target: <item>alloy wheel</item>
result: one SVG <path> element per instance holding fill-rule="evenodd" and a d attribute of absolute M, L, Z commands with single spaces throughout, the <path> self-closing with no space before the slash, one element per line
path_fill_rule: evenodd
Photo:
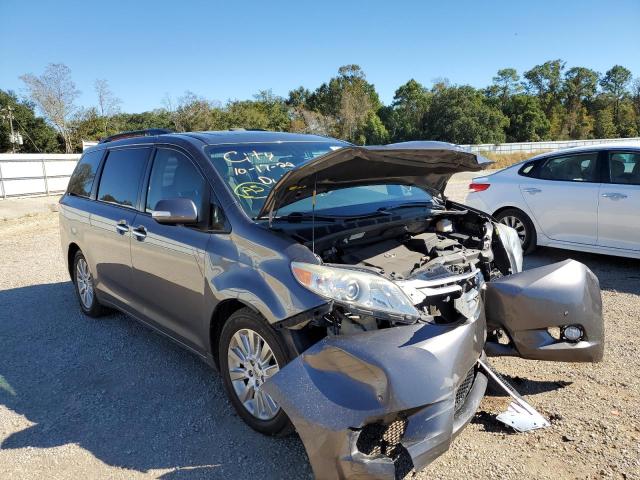
<path fill-rule="evenodd" d="M 93 303 L 94 295 L 93 280 L 87 263 L 84 258 L 80 258 L 77 262 L 76 267 L 76 283 L 80 299 L 83 305 L 86 309 L 90 309 Z"/>
<path fill-rule="evenodd" d="M 279 365 L 271 348 L 263 337 L 251 329 L 243 328 L 235 333 L 231 339 L 228 349 L 228 367 L 230 379 L 236 395 L 246 410 L 255 417 L 261 420 L 270 420 L 278 414 L 280 407 L 262 388 L 265 381 L 279 371 Z"/>
<path fill-rule="evenodd" d="M 514 216 L 504 216 L 499 222 L 515 229 L 517 233 L 523 247 L 527 239 L 526 227 L 522 221 L 518 218 Z"/>

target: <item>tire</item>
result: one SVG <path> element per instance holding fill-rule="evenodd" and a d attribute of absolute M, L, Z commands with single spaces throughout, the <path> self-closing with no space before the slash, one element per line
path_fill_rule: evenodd
<path fill-rule="evenodd" d="M 518 209 L 514 208 L 508 208 L 498 213 L 495 217 L 497 221 L 511 227 L 516 229 L 521 240 L 522 248 L 525 255 L 533 252 L 537 245 L 537 236 L 535 228 L 531 220 L 525 213 Z"/>
<path fill-rule="evenodd" d="M 225 389 L 230 400 L 240 417 L 253 429 L 266 435 L 277 436 L 284 436 L 293 432 L 293 426 L 283 410 L 260 388 L 264 380 L 274 374 L 288 362 L 287 350 L 282 340 L 260 315 L 248 308 L 243 308 L 233 313 L 225 323 L 220 336 L 218 348 L 218 359 Z M 253 337 L 253 345 L 263 342 L 260 350 L 264 355 L 256 356 L 256 350 L 242 340 L 248 341 Z M 261 362 L 254 361 L 259 357 L 263 358 Z M 241 400 L 242 394 L 247 395 Z"/>
<path fill-rule="evenodd" d="M 77 251 L 74 257 L 73 266 L 73 281 L 77 297 L 82 311 L 87 315 L 91 317 L 98 317 L 104 314 L 105 310 L 98 300 L 96 294 L 93 276 L 89 269 L 88 263 L 81 251 Z"/>

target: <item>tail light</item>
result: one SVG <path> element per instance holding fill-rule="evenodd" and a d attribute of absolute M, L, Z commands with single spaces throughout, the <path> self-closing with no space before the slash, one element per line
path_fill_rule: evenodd
<path fill-rule="evenodd" d="M 472 192 L 479 192 L 487 190 L 490 186 L 490 184 L 488 183 L 472 183 L 470 184 L 469 185 L 469 191 Z"/>

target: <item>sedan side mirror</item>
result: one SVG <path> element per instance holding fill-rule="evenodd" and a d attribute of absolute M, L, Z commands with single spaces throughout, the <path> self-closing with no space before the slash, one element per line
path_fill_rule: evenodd
<path fill-rule="evenodd" d="M 172 198 L 158 201 L 152 214 L 152 218 L 157 222 L 161 224 L 194 224 L 198 222 L 198 213 L 196 205 L 191 199 L 181 198 Z"/>

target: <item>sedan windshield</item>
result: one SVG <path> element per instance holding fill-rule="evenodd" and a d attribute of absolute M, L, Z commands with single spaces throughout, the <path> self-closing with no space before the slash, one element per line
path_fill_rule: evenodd
<path fill-rule="evenodd" d="M 293 142 L 241 144 L 207 147 L 207 153 L 214 167 L 226 182 L 244 210 L 252 219 L 258 215 L 271 189 L 286 172 L 315 158 L 348 145 L 338 141 L 324 142 Z M 368 213 L 387 204 L 431 201 L 431 196 L 419 188 L 397 185 L 372 185 L 364 186 L 350 187 L 318 194 L 315 207 L 315 211 L 335 215 L 356 215 Z M 306 198 L 281 208 L 277 216 L 285 216 L 292 213 L 309 213 L 313 207 L 312 198 Z"/>

